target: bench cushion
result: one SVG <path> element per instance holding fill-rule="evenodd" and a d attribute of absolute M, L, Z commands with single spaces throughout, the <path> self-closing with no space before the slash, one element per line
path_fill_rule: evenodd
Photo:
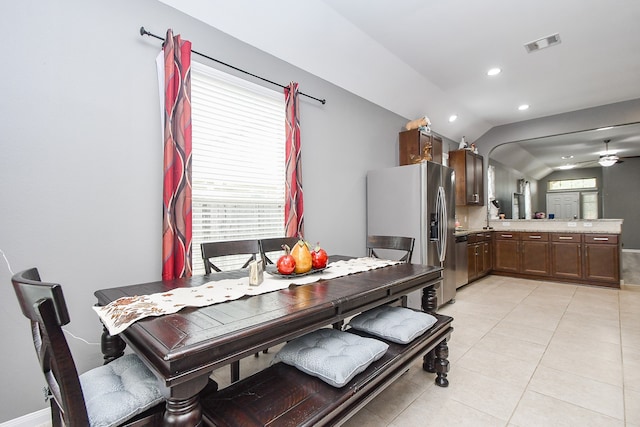
<path fill-rule="evenodd" d="M 351 380 L 354 376 L 363 371 L 374 361 L 382 357 L 388 348 L 388 344 L 372 338 L 366 338 L 345 332 L 327 328 L 314 331 L 289 342 L 276 354 L 272 363 L 281 362 L 294 366 L 304 372 L 317 377 L 335 387 L 342 387 Z"/>
<path fill-rule="evenodd" d="M 119 425 L 133 417 L 156 405 L 164 400 L 159 387 L 159 381 L 135 354 L 127 354 L 107 364 L 86 372 L 79 376 L 91 427 L 107 427 Z"/>
<path fill-rule="evenodd" d="M 432 315 L 406 308 L 389 306 L 381 306 L 360 314 L 355 317 L 349 322 L 349 326 L 357 330 L 360 330 L 396 343 L 406 344 L 422 334 L 436 323 L 437 319 Z"/>

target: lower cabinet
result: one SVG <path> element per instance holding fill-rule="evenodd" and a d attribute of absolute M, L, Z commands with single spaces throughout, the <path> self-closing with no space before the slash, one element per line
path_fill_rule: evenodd
<path fill-rule="evenodd" d="M 492 270 L 492 232 L 482 232 L 480 233 L 469 234 L 467 247 L 468 259 L 468 281 L 470 282 L 486 275 Z"/>
<path fill-rule="evenodd" d="M 618 287 L 620 282 L 620 254 L 619 235 L 613 234 L 578 233 L 494 232 L 493 259 L 493 272 L 525 277 L 546 277 L 566 281 L 578 282 L 588 284 Z"/>
<path fill-rule="evenodd" d="M 496 232 L 494 242 L 494 263 L 493 267 L 494 271 L 528 275 L 547 276 L 551 275 L 551 267 L 549 257 L 549 251 L 548 247 L 549 233 L 525 232 Z"/>

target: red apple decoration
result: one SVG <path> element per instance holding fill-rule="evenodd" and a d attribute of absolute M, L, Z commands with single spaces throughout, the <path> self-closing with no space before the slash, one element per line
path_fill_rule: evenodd
<path fill-rule="evenodd" d="M 295 269 L 296 263 L 295 259 L 290 253 L 290 248 L 286 245 L 281 246 L 285 251 L 285 255 L 282 255 L 278 260 L 276 264 L 279 273 L 285 275 L 289 275 L 293 273 Z"/>
<path fill-rule="evenodd" d="M 318 242 L 315 248 L 311 253 L 312 265 L 313 269 L 318 269 L 325 268 L 327 264 L 328 260 L 328 256 L 325 250 L 320 247 Z"/>

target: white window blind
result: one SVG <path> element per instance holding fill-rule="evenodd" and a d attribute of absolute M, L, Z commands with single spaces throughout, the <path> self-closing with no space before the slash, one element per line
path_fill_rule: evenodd
<path fill-rule="evenodd" d="M 204 274 L 204 269 L 200 249 L 201 242 L 247 239 L 284 236 L 285 158 L 285 109 L 284 94 L 246 81 L 199 63 L 192 62 L 192 115 L 193 149 L 192 172 L 193 196 L 192 205 L 193 239 L 193 274 Z M 215 263 L 223 269 L 240 267 L 247 259 L 244 255 Z"/>

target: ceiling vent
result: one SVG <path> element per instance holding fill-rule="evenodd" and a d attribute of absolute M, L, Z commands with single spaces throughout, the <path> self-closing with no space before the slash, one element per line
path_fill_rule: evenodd
<path fill-rule="evenodd" d="M 530 42 L 524 45 L 524 46 L 528 53 L 530 53 L 549 47 L 559 44 L 561 41 L 558 33 L 552 35 Z"/>

